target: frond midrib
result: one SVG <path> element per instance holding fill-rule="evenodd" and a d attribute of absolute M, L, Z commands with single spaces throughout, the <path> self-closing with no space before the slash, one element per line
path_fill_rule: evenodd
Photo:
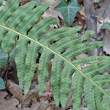
<path fill-rule="evenodd" d="M 74 67 L 75 70 L 79 71 L 79 73 L 80 73 L 86 78 L 89 80 L 98 88 L 106 95 L 109 97 L 110 97 L 110 95 L 109 95 L 100 87 L 90 78 L 86 75 L 78 68 L 73 64 L 65 58 L 61 56 L 61 55 L 49 48 L 42 44 L 37 41 L 36 41 L 29 37 L 20 33 L 15 30 L 13 30 L 5 26 L 0 24 L 0 28 L 1 27 L 15 33 L 26 38 L 31 41 L 35 42 L 36 43 L 42 47 L 48 50 L 54 54 L 58 56 L 68 63 L 73 67 Z"/>

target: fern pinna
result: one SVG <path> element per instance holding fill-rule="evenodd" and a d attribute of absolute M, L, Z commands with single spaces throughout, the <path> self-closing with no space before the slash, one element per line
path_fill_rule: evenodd
<path fill-rule="evenodd" d="M 50 3 L 46 3 L 39 6 L 35 8 L 36 2 L 32 1 L 23 6 L 19 6 L 20 0 L 10 0 L 0 12 L 0 45 L 5 52 L 9 52 L 15 47 L 15 60 L 17 68 L 17 73 L 20 87 L 23 88 L 24 86 L 24 93 L 27 94 L 29 90 L 36 66 L 36 60 L 38 56 L 38 52 L 42 49 L 42 52 L 39 63 L 38 78 L 38 91 L 41 96 L 45 88 L 48 75 L 48 66 L 52 57 L 54 60 L 52 64 L 51 77 L 51 82 L 54 98 L 55 103 L 58 107 L 60 102 L 63 108 L 66 106 L 67 98 L 70 89 L 71 83 L 72 83 L 73 94 L 72 96 L 73 106 L 73 110 L 80 110 L 82 93 L 84 92 L 85 98 L 87 104 L 88 110 L 95 110 L 96 108 L 100 110 L 106 110 L 110 108 L 110 97 L 108 93 L 109 89 L 108 85 L 110 81 L 109 80 L 110 75 L 95 75 L 101 73 L 110 67 L 110 62 L 109 64 L 110 58 L 108 57 L 89 57 L 73 61 L 73 58 L 82 53 L 85 53 L 99 47 L 103 46 L 105 44 L 102 42 L 87 42 L 81 43 L 85 40 L 90 36 L 94 34 L 94 32 L 89 30 L 85 32 L 85 34 L 79 37 L 77 32 L 82 28 L 80 26 L 72 27 L 74 28 L 65 27 L 58 29 L 54 29 L 48 33 L 51 24 L 57 24 L 57 21 L 53 18 L 45 18 L 36 24 L 36 23 L 44 12 L 49 7 Z M 85 63 L 89 63 L 89 66 L 82 70 L 78 67 L 84 65 Z M 71 77 L 74 72 L 74 78 L 72 82 Z M 2 4 L 3 0 L 0 0 L 0 5 Z M 17 44 L 15 45 L 15 40 L 17 40 Z M 64 64 L 64 70 L 61 69 Z M 84 91 L 83 90 L 83 84 L 84 86 Z"/>

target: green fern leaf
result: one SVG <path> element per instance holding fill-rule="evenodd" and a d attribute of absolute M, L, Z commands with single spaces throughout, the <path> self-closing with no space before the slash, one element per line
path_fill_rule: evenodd
<path fill-rule="evenodd" d="M 110 65 L 106 62 L 108 61 L 103 61 L 103 65 L 102 62 L 100 65 L 100 63 L 96 66 L 97 65 L 93 66 L 93 65 L 89 67 L 87 68 L 89 69 L 85 69 L 85 71 L 89 71 L 86 73 L 90 75 L 90 77 L 96 76 L 93 78 L 93 80 L 97 85 L 99 85 L 99 87 L 104 89 L 106 86 L 107 88 L 110 83 L 109 78 L 110 76 L 108 75 L 99 75 L 95 76 L 95 75 L 105 71 L 105 70 L 110 67 Z M 96 99 L 97 108 L 101 108 L 101 106 L 102 96 L 101 98 L 102 93 L 100 93 L 100 91 L 101 90 L 93 91 L 97 89 L 94 89 L 94 87 L 93 83 L 92 83 L 88 80 L 86 78 L 86 81 L 84 87 L 85 98 L 87 105 L 88 109 L 95 110 L 95 104 L 94 106 L 95 102 Z M 89 70 L 90 71 L 92 72 L 90 74 Z M 88 93 L 86 92 L 89 91 Z M 98 91 L 98 93 L 96 92 Z M 106 69 L 105 68 L 106 66 Z"/>
<path fill-rule="evenodd" d="M 72 98 L 73 106 L 73 110 L 80 110 L 81 102 L 82 90 L 84 78 L 84 76 L 77 71 L 76 71 L 74 76 L 72 88 Z"/>
<path fill-rule="evenodd" d="M 102 92 L 97 88 L 95 90 L 95 95 L 96 105 L 99 110 L 109 110 L 110 106 L 109 99 L 110 101 L 110 98 Z M 98 75 L 93 78 L 93 79 L 102 89 L 103 87 L 103 89 L 106 93 L 110 93 L 109 84 L 110 84 L 110 80 L 108 79 L 110 79 L 110 75 Z M 101 104 L 102 102 L 102 106 Z"/>
<path fill-rule="evenodd" d="M 94 94 L 95 98 L 96 108 L 100 110 L 103 110 L 103 108 L 101 104 L 102 102 L 103 93 L 101 91 L 100 92 L 98 88 L 95 88 L 95 92 L 94 90 L 95 94 L 95 96 Z"/>
<path fill-rule="evenodd" d="M 25 73 L 28 73 L 28 77 L 27 74 L 24 78 L 25 86 L 25 90 L 29 91 L 29 88 L 31 83 L 32 77 L 33 77 L 36 66 L 36 60 L 38 56 L 36 53 L 38 53 L 40 49 L 40 46 L 33 42 L 29 45 L 27 54 L 26 59 L 26 67 L 25 67 L 26 69 L 24 70 L 28 71 Z M 30 36 L 33 36 L 33 40 L 34 39 L 40 40 L 39 39 L 42 34 L 43 33 L 44 33 L 50 29 L 50 24 L 55 24 L 58 22 L 54 20 L 56 19 L 49 18 L 51 19 L 47 18 L 43 18 L 45 19 L 41 20 L 41 22 L 36 25 L 29 33 Z M 43 79 L 42 78 L 42 76 L 45 76 L 42 74 L 44 73 L 45 73 L 48 68 L 46 68 L 46 70 L 45 68 L 43 73 L 42 72 L 43 71 L 39 70 L 39 78 Z M 43 89 L 42 92 L 45 88 L 46 80 L 45 80 L 44 84 L 41 83 L 43 83 L 43 82 L 39 82 L 39 84 L 41 89 Z M 46 65 L 41 65 L 41 62 L 40 64 L 41 68 L 43 68 L 42 66 L 46 67 L 44 66 Z M 50 59 L 48 59 L 48 62 L 50 62 Z M 47 77 L 48 75 L 48 70 L 47 72 Z M 28 80 L 30 84 L 27 83 Z M 44 57 L 45 59 L 45 55 L 44 53 Z M 35 30 L 36 28 L 37 30 L 37 31 Z M 33 35 L 34 32 L 34 37 Z M 40 84 L 42 84 L 42 85 L 40 85 Z M 39 94 L 41 94 L 40 92 Z M 45 87 L 42 87 L 43 86 Z"/>
<path fill-rule="evenodd" d="M 19 5 L 20 0 L 14 1 L 16 0 L 10 0 L 0 12 L 0 45 L 5 52 L 9 52 L 15 47 L 15 60 L 17 68 L 17 73 L 20 87 L 24 87 L 24 93 L 27 94 L 29 90 L 36 66 L 36 60 L 38 56 L 38 52 L 42 49 L 42 53 L 39 61 L 38 80 L 38 91 L 40 95 L 42 94 L 45 88 L 47 79 L 48 79 L 48 66 L 50 62 L 50 61 L 53 57 L 53 63 L 51 77 L 51 81 L 52 87 L 55 103 L 58 107 L 60 101 L 62 105 L 62 107 L 65 107 L 67 102 L 67 97 L 69 93 L 70 87 L 72 82 L 71 78 L 74 71 L 75 73 L 73 81 L 73 94 L 72 98 L 74 107 L 73 109 L 75 110 L 79 110 L 80 109 L 81 101 L 82 90 L 84 79 L 87 80 L 86 82 L 90 81 L 90 94 L 84 90 L 85 94 L 85 98 L 86 97 L 90 96 L 91 92 L 92 85 L 94 85 L 94 88 L 99 88 L 95 90 L 100 91 L 109 98 L 110 97 L 107 93 L 109 89 L 104 86 L 108 86 L 108 82 L 104 80 L 107 83 L 103 84 L 103 80 L 101 85 L 97 85 L 99 84 L 97 80 L 98 79 L 94 79 L 99 73 L 104 71 L 110 67 L 109 58 L 107 57 L 88 57 L 87 60 L 85 59 L 81 59 L 77 61 L 72 61 L 74 57 L 82 53 L 85 53 L 99 47 L 103 46 L 105 44 L 102 42 L 82 42 L 85 40 L 90 36 L 94 34 L 94 32 L 92 31 L 86 31 L 85 34 L 80 37 L 79 37 L 77 33 L 81 28 L 80 26 L 72 27 L 74 28 L 64 27 L 59 29 L 55 29 L 49 32 L 50 28 L 50 24 L 56 24 L 57 22 L 55 19 L 51 18 L 45 18 L 38 23 L 36 25 L 36 23 L 44 12 L 49 6 L 50 3 L 46 3 L 41 5 L 36 8 L 35 7 L 36 4 L 35 1 L 32 1 L 23 6 L 18 7 L 20 6 Z M 84 61 L 90 61 L 91 65 L 83 70 L 79 69 L 78 66 L 80 63 L 82 66 Z M 86 83 L 85 85 L 85 90 L 89 87 Z M 96 97 L 96 92 L 93 92 L 95 93 L 91 95 Z M 91 101 L 97 99 L 92 97 Z M 106 102 L 107 98 L 105 96 L 104 102 Z M 88 107 L 91 108 L 90 104 L 88 103 Z M 62 69 L 63 64 L 64 65 L 64 69 L 62 71 Z M 15 46 L 15 40 L 17 41 L 16 46 Z M 85 99 L 89 102 L 90 102 L 90 100 L 88 101 L 88 98 Z M 97 103 L 101 101 L 99 100 L 98 99 Z M 95 101 L 94 101 L 92 105 L 94 105 Z M 103 78 L 107 79 L 105 77 L 105 76 Z M 97 106 L 98 107 L 99 103 Z"/>
<path fill-rule="evenodd" d="M 89 77 L 92 77 L 107 70 L 106 69 L 109 69 L 110 66 L 109 63 L 107 63 L 107 61 L 103 61 L 103 63 L 100 63 L 96 65 L 94 64 L 94 65 L 92 65 L 87 68 L 86 68 L 84 70 L 81 71 L 84 72 L 85 74 L 88 75 Z M 109 61 L 108 61 L 109 62 Z M 99 69 L 100 68 L 100 69 Z"/>
<path fill-rule="evenodd" d="M 103 110 L 109 110 L 110 108 L 110 98 L 108 98 L 105 94 L 103 97 Z"/>
<path fill-rule="evenodd" d="M 55 104 L 58 106 L 59 106 L 60 99 L 60 95 L 61 81 L 61 74 L 64 61 L 59 57 L 60 56 L 55 55 L 54 60 L 52 66 L 51 79 L 51 83 L 54 97 Z"/>
<path fill-rule="evenodd" d="M 98 86 L 104 90 L 104 92 L 109 92 L 105 90 L 108 89 L 108 85 L 110 84 L 109 78 L 110 76 L 108 75 L 99 75 L 97 74 L 104 72 L 107 68 L 108 70 L 110 66 L 109 62 L 110 58 L 109 57 L 101 56 L 96 57 L 92 56 L 93 57 L 86 57 L 72 62 L 78 67 L 78 64 L 80 64 L 80 66 L 84 66 L 84 64 L 88 64 L 91 65 L 82 70 L 82 72 L 94 81 Z M 91 80 L 86 79 L 84 86 L 84 92 L 85 100 L 87 104 L 88 109 L 93 110 L 97 109 L 96 108 L 96 107 L 100 110 L 102 109 L 103 110 L 103 104 L 101 105 L 103 98 L 102 96 L 105 94 L 101 91 L 100 90 L 100 89 L 93 85 L 95 84 L 90 81 Z M 79 108 L 77 106 L 77 110 L 78 109 L 80 109 L 80 105 L 79 104 Z M 73 101 L 73 106 L 75 107 L 74 103 Z M 73 82 L 73 86 L 74 84 L 76 82 Z M 95 104 L 96 102 L 96 106 Z M 76 105 L 78 105 L 77 103 Z M 81 100 L 81 97 L 80 98 Z"/>
<path fill-rule="evenodd" d="M 94 86 L 92 82 L 91 82 L 87 79 L 86 79 L 84 87 L 84 92 L 85 98 L 87 105 L 88 109 L 91 110 L 96 110 L 95 103 L 95 101 L 94 96 L 95 98 L 94 91 Z"/>
<path fill-rule="evenodd" d="M 85 63 L 92 64 L 90 65 L 100 63 L 104 61 L 109 61 L 110 59 L 110 57 L 100 56 L 94 56 L 96 57 L 92 56 L 90 57 L 85 57 L 81 59 L 78 59 L 74 61 L 73 62 L 74 65 L 77 66 L 80 64 L 80 66 L 83 66 Z"/>
<path fill-rule="evenodd" d="M 67 102 L 67 98 L 69 94 L 70 89 L 72 81 L 72 77 L 71 79 L 73 73 L 74 73 L 75 70 L 67 63 L 65 63 L 65 66 L 61 74 L 61 85 L 60 94 L 60 98 L 61 104 L 63 108 L 65 107 Z"/>
<path fill-rule="evenodd" d="M 52 53 L 44 48 L 39 62 L 39 67 L 38 76 L 39 82 L 38 80 L 39 85 L 38 90 L 40 95 L 43 94 L 44 89 L 45 89 L 48 76 L 48 67 L 50 63 L 50 60 L 52 56 Z"/>

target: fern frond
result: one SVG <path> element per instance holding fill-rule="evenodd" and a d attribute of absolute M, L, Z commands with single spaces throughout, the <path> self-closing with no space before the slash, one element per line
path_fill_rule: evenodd
<path fill-rule="evenodd" d="M 100 110 L 103 108 L 103 103 L 101 106 L 101 104 L 103 100 L 103 95 L 106 95 L 101 91 L 100 90 L 101 87 L 103 89 L 105 93 L 107 93 L 109 89 L 108 87 L 110 83 L 109 79 L 110 77 L 110 75 L 98 75 L 98 74 L 103 72 L 107 70 L 108 68 L 109 70 L 110 65 L 109 61 L 110 59 L 109 57 L 101 56 L 96 57 L 92 56 L 93 57 L 86 57 L 72 62 L 77 66 L 79 65 L 77 64 L 81 64 L 81 66 L 84 66 L 84 64 L 88 64 L 90 65 L 81 71 L 87 76 L 93 80 L 93 82 L 99 86 L 99 87 L 98 89 L 95 85 L 94 87 L 94 83 L 92 83 L 89 79 L 82 77 L 83 79 L 81 83 L 80 80 L 81 82 L 81 77 L 79 73 L 79 76 L 78 73 L 77 71 L 77 74 L 75 73 L 74 79 L 76 79 L 75 75 L 76 76 L 78 75 L 80 78 L 79 78 L 78 82 L 79 84 L 83 84 L 84 82 L 84 92 L 85 100 L 87 104 L 88 109 L 92 110 L 96 110 L 96 107 Z M 78 110 L 78 109 L 80 110 L 81 102 L 78 103 L 76 99 L 76 97 L 75 97 L 78 91 L 77 89 L 77 92 L 74 90 L 72 91 L 75 91 L 72 96 L 73 98 L 73 103 L 74 109 L 72 110 Z M 83 87 L 83 85 L 79 88 L 81 89 L 79 94 L 80 94 L 79 100 L 80 102 L 81 96 L 82 91 L 81 93 L 81 91 Z M 72 88 L 75 88 L 77 81 L 74 81 L 73 79 L 73 85 L 74 87 Z M 85 83 L 84 81 L 85 78 Z M 107 97 L 109 98 L 108 95 Z"/>
<path fill-rule="evenodd" d="M 51 77 L 51 81 L 53 92 L 55 103 L 58 107 L 61 101 L 62 107 L 66 106 L 67 99 L 72 81 L 71 78 L 73 73 L 75 72 L 73 83 L 73 95 L 72 97 L 74 110 L 80 110 L 82 90 L 84 80 L 86 80 L 84 88 L 85 98 L 88 103 L 88 108 L 91 108 L 90 101 L 95 99 L 98 104 L 102 100 L 96 100 L 95 95 L 97 98 L 95 90 L 102 91 L 101 93 L 107 97 L 104 96 L 104 102 L 103 107 L 108 97 L 110 97 L 107 93 L 108 88 L 104 87 L 110 82 L 105 81 L 106 77 L 105 76 L 101 79 L 105 78 L 104 82 L 108 82 L 105 84 L 103 84 L 103 80 L 99 79 L 102 83 L 101 85 L 97 85 L 100 83 L 95 78 L 99 73 L 104 71 L 110 67 L 109 58 L 107 57 L 90 57 L 81 59 L 76 61 L 72 61 L 76 56 L 82 53 L 85 53 L 99 47 L 103 46 L 105 44 L 102 42 L 87 42 L 81 43 L 85 40 L 95 32 L 91 31 L 87 31 L 80 38 L 77 33 L 81 28 L 80 26 L 72 27 L 74 28 L 64 27 L 59 29 L 55 29 L 49 32 L 48 31 L 50 28 L 50 24 L 55 24 L 58 22 L 52 18 L 45 18 L 36 24 L 40 17 L 49 6 L 49 3 L 42 4 L 35 9 L 36 2 L 32 1 L 25 5 L 19 7 L 19 0 L 15 1 L 16 0 L 10 0 L 6 5 L 0 12 L 0 45 L 5 52 L 10 52 L 14 48 L 16 39 L 17 43 L 15 49 L 15 60 L 17 68 L 17 73 L 19 81 L 19 85 L 24 88 L 24 93 L 27 94 L 29 90 L 36 66 L 36 60 L 38 56 L 38 52 L 42 49 L 42 53 L 39 61 L 38 80 L 38 91 L 41 96 L 45 88 L 48 77 L 48 66 L 52 58 L 54 59 L 52 67 Z M 83 65 L 84 62 L 89 62 L 92 64 L 83 70 L 79 69 L 77 65 Z M 93 105 L 95 110 L 95 101 L 91 104 Z M 89 88 L 90 92 L 89 94 L 86 90 Z M 91 100 L 87 99 L 91 94 Z M 64 64 L 64 70 L 61 69 Z M 98 97 L 102 96 L 99 93 Z M 97 109 L 100 105 L 97 104 Z M 94 93 L 90 94 L 92 90 Z M 89 84 L 88 86 L 88 82 L 90 82 Z"/>
<path fill-rule="evenodd" d="M 101 56 L 96 57 L 92 56 L 93 57 L 86 57 L 80 60 L 80 59 L 76 61 L 73 62 L 76 63 L 77 67 L 79 63 L 80 64 L 83 65 L 84 63 L 88 63 L 91 65 L 83 70 L 81 71 L 84 73 L 88 76 L 94 79 L 92 79 L 101 89 L 102 87 L 105 92 L 106 92 L 104 88 L 109 89 L 108 88 L 108 86 L 110 83 L 109 79 L 110 77 L 109 75 L 96 75 L 103 72 L 110 68 L 110 64 L 109 62 L 110 58 L 109 57 Z M 87 78 L 85 82 L 84 89 L 85 98 L 87 105 L 88 109 L 93 110 L 97 109 L 96 108 L 97 105 L 97 107 L 99 110 L 104 107 L 101 106 L 101 104 L 103 99 L 102 95 L 103 97 L 104 93 L 100 92 L 100 89 L 98 89 L 95 87 L 94 86 L 93 82 L 92 84 Z M 94 105 L 95 104 L 96 102 L 96 105 Z"/>
<path fill-rule="evenodd" d="M 108 101 L 110 100 L 110 98 L 97 88 L 88 80 L 86 79 L 85 83 L 84 88 L 85 99 L 87 104 L 88 109 L 93 110 L 95 110 L 97 108 L 99 110 L 104 110 L 108 109 L 107 110 L 109 109 L 109 105 L 110 105 Z M 108 87 L 110 83 L 109 78 L 110 80 L 110 75 L 98 75 L 94 77 L 93 80 L 94 82 L 102 88 L 103 88 L 104 91 L 108 93 L 110 93 L 110 91 L 109 87 Z"/>
<path fill-rule="evenodd" d="M 11 17 L 9 19 L 7 23 L 7 27 L 8 26 L 13 29 L 15 29 L 15 27 L 18 32 L 19 32 L 19 31 L 24 34 L 26 35 L 28 30 L 31 28 L 31 27 L 39 18 L 48 7 L 49 5 L 49 3 L 48 3 L 44 5 L 44 4 L 35 9 L 32 10 L 33 7 L 34 9 L 35 3 L 36 2 L 31 2 L 26 5 L 21 7 L 22 8 L 18 8 L 15 12 L 14 11 Z M 15 59 L 17 66 L 18 77 L 20 81 L 20 83 L 19 81 L 21 87 L 23 86 L 24 80 L 23 82 L 24 76 L 24 69 L 25 59 L 27 51 L 27 45 L 29 41 L 29 40 L 22 37 L 19 37 L 19 39 L 17 43 L 16 50 L 16 55 Z M 6 34 L 4 39 L 3 40 L 1 45 L 5 52 L 7 52 L 11 51 L 11 50 L 14 46 L 15 40 L 18 35 L 16 33 L 8 32 L 8 34 Z M 5 22 L 4 18 L 3 20 L 0 20 L 0 22 Z M 10 8 L 9 9 L 9 10 L 13 10 L 13 7 L 12 7 Z M 18 3 L 16 1 L 15 3 L 19 5 L 19 0 Z M 11 0 L 8 4 L 11 4 Z M 43 7 L 42 9 L 40 8 Z M 34 16 L 31 15 L 33 14 Z M 1 16 L 3 16 L 2 14 Z M 17 23 L 16 21 L 17 19 Z M 22 24 L 21 22 L 22 20 Z M 13 2 L 12 3 L 13 5 Z M 29 6 L 30 5 L 32 6 Z M 20 74 L 21 73 L 23 74 Z"/>

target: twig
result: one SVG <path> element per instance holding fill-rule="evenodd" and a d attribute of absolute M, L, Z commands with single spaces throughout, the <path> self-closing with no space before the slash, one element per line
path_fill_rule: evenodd
<path fill-rule="evenodd" d="M 2 78 L 6 80 L 6 87 L 7 85 L 7 75 L 8 71 L 9 63 L 10 54 L 8 52 L 8 56 L 6 68 L 3 74 Z"/>

